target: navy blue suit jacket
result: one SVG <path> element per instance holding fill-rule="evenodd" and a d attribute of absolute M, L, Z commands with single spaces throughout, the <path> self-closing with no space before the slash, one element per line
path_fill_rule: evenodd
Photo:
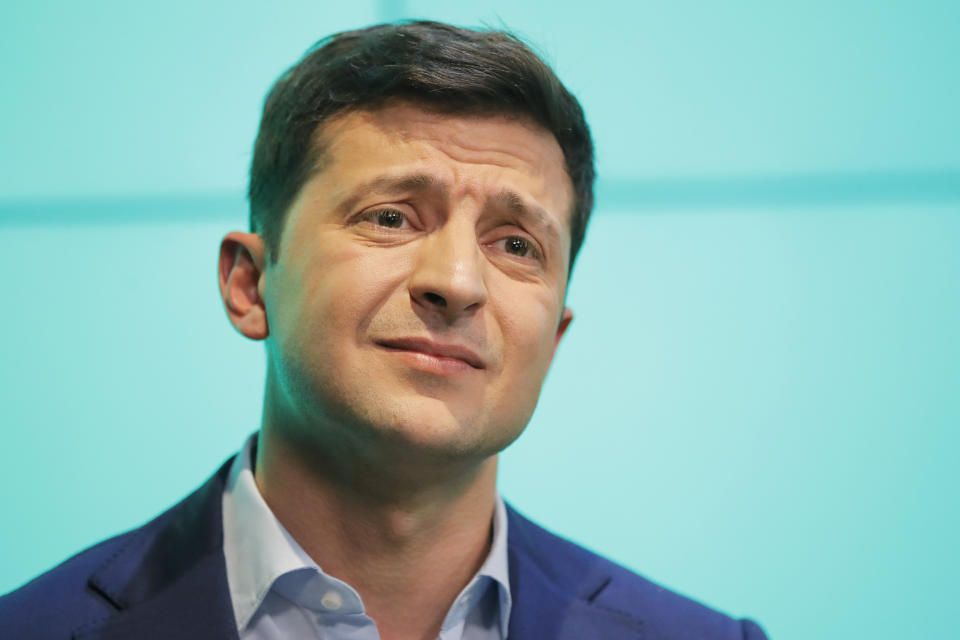
<path fill-rule="evenodd" d="M 219 640 L 238 639 L 227 583 L 223 545 L 221 500 L 230 460 L 209 481 L 177 505 L 141 527 L 91 547 L 0 599 L 0 638 L 7 640 L 40 640 L 73 638 L 77 640 Z M 748 620 L 735 620 L 672 592 L 540 528 L 508 506 L 508 556 L 513 607 L 509 627 L 509 640 L 759 640 L 765 638 L 758 625 Z"/>

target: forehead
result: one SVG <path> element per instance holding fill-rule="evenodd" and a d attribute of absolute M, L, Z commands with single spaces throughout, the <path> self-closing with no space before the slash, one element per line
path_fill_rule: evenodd
<path fill-rule="evenodd" d="M 420 174 L 432 177 L 434 186 L 448 190 L 454 197 L 458 191 L 473 189 L 488 198 L 504 198 L 506 194 L 517 195 L 551 215 L 569 235 L 569 221 L 573 203 L 573 189 L 559 144 L 549 131 L 527 119 L 502 115 L 455 115 L 432 111 L 407 103 L 395 103 L 379 109 L 350 111 L 332 118 L 319 128 L 313 140 L 316 152 L 315 173 L 326 174 L 326 182 L 338 191 L 382 177 Z"/>

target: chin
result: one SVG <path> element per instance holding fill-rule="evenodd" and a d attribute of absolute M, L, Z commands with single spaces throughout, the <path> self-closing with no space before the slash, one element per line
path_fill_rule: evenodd
<path fill-rule="evenodd" d="M 379 434 L 385 445 L 412 453 L 419 452 L 431 457 L 484 459 L 499 452 L 519 434 L 511 435 L 502 433 L 476 411 L 464 410 L 435 398 L 420 396 L 412 398 L 398 399 L 392 408 L 381 407 L 387 409 L 368 423 L 370 428 Z"/>

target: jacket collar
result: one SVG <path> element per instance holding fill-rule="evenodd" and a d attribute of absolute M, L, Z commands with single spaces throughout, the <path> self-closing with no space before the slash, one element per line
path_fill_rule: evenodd
<path fill-rule="evenodd" d="M 74 631 L 74 640 L 117 640 L 134 637 L 143 640 L 189 639 L 220 640 L 239 640 L 227 583 L 223 544 L 222 496 L 232 459 L 227 461 L 206 483 L 180 503 L 131 535 L 124 545 L 91 575 L 87 587 L 103 596 L 118 610 L 113 616 L 89 621 Z M 509 577 L 513 602 L 508 633 L 509 640 L 578 640 L 593 637 L 609 640 L 642 640 L 643 623 L 629 614 L 600 606 L 596 601 L 612 580 L 603 560 L 539 528 L 507 504 Z"/>
<path fill-rule="evenodd" d="M 124 546 L 93 573 L 88 582 L 89 588 L 105 597 L 119 611 L 108 618 L 91 621 L 74 631 L 76 640 L 108 640 L 134 637 L 145 640 L 204 638 L 214 640 L 238 640 L 227 587 L 225 563 L 222 550 L 223 541 L 221 498 L 230 460 L 201 487 L 176 506 L 132 534 Z"/>
<path fill-rule="evenodd" d="M 508 634 L 509 640 L 581 640 L 585 638 L 602 638 L 606 640 L 641 640 L 645 637 L 643 623 L 631 614 L 601 605 L 597 599 L 613 582 L 607 561 L 544 530 L 524 517 L 508 505 L 508 529 L 511 591 L 515 599 Z"/>

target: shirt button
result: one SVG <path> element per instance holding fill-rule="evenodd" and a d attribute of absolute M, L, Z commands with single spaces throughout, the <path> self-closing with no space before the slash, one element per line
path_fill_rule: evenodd
<path fill-rule="evenodd" d="M 341 595 L 335 591 L 328 591 L 321 597 L 321 605 L 326 609 L 335 611 L 341 609 L 343 602 Z"/>

